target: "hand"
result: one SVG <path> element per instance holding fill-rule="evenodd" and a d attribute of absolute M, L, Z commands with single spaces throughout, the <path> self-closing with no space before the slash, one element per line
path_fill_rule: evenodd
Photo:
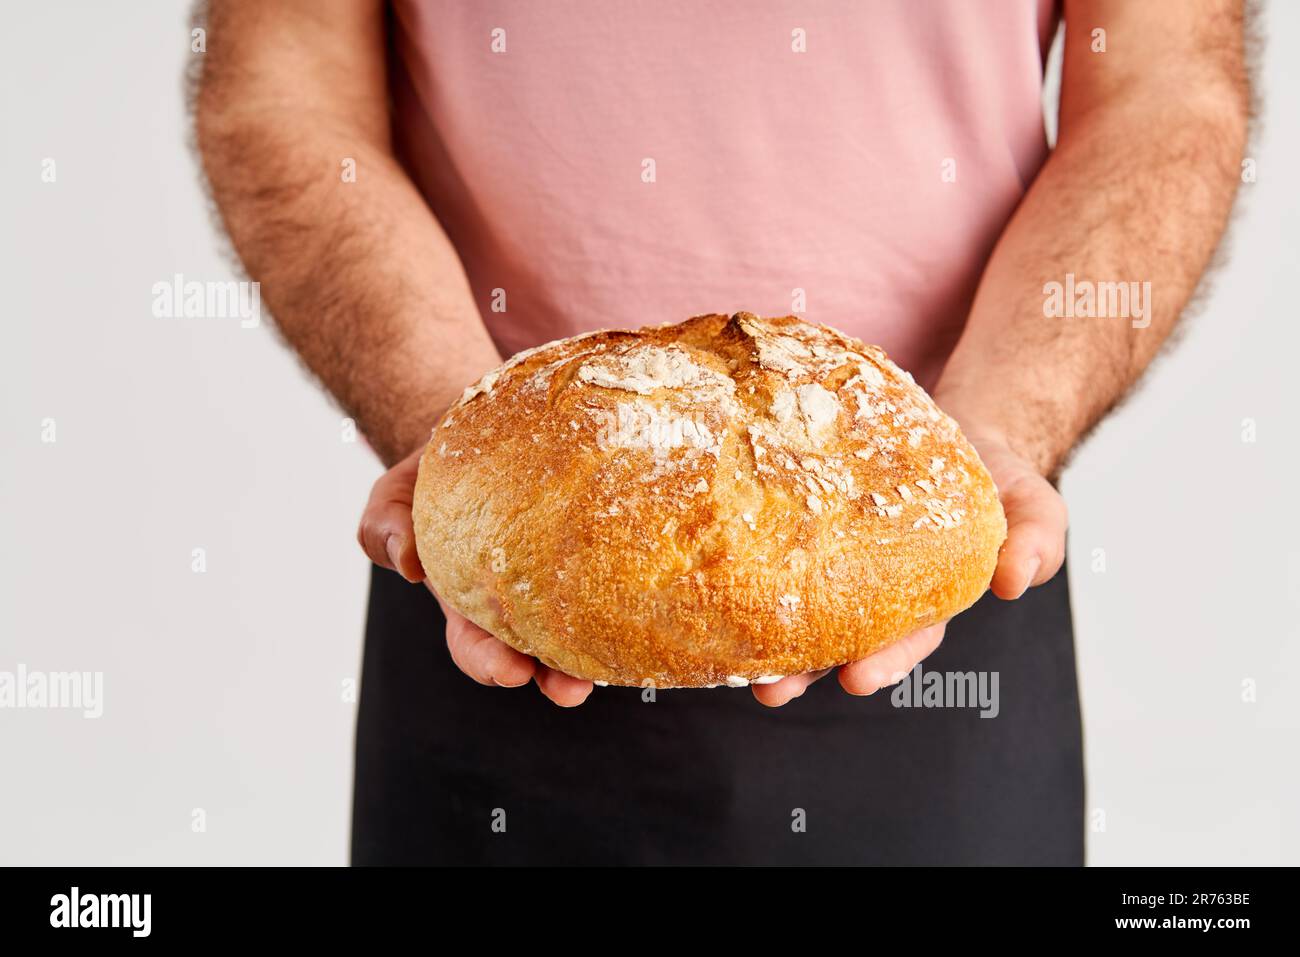
<path fill-rule="evenodd" d="M 990 589 L 1002 599 L 1017 599 L 1032 585 L 1042 584 L 1054 576 L 1063 563 L 1068 512 L 1059 494 L 1028 460 L 1013 451 L 999 432 L 962 421 L 964 433 L 978 451 L 999 492 L 1008 523 L 1008 537 L 1001 550 Z M 581 704 L 593 690 L 593 683 L 564 675 L 515 650 L 461 616 L 438 598 L 447 620 L 446 640 L 454 663 L 480 684 L 515 688 L 534 680 L 549 699 L 566 708 Z M 411 505 L 421 451 L 417 450 L 376 481 L 359 528 L 358 541 L 374 563 L 399 572 L 409 581 L 420 582 L 425 577 L 414 544 Z M 902 678 L 941 644 L 946 622 L 916 631 L 881 651 L 838 668 L 841 686 L 852 695 L 868 695 Z M 751 686 L 755 697 L 766 706 L 782 706 L 832 670 L 827 670 L 786 677 L 772 684 Z"/>
<path fill-rule="evenodd" d="M 1016 453 L 998 431 L 964 419 L 952 408 L 944 409 L 957 418 L 968 440 L 974 445 L 998 489 L 1008 526 L 1007 538 L 1001 549 L 990 587 L 995 596 L 1009 600 L 1019 598 L 1029 587 L 1049 581 L 1063 565 L 1068 518 L 1065 501 L 1029 460 Z M 947 623 L 940 623 L 915 632 L 875 654 L 839 667 L 839 681 L 844 690 L 855 695 L 869 695 L 888 684 L 896 683 L 939 646 Z M 811 684 L 828 674 L 828 670 L 787 677 L 768 685 L 753 685 L 753 694 L 762 704 L 777 707 L 803 694 Z"/>
<path fill-rule="evenodd" d="M 535 681 L 543 694 L 557 705 L 569 707 L 581 704 L 593 690 L 593 684 L 558 672 L 508 646 L 452 609 L 434 593 L 447 619 L 446 640 L 453 662 L 467 675 L 482 685 L 513 688 Z M 358 530 L 358 541 L 368 557 L 382 567 L 396 571 L 410 582 L 424 582 L 431 592 L 416 550 L 411 512 L 419 461 L 422 453 L 421 449 L 408 456 L 379 478 L 373 487 Z"/>

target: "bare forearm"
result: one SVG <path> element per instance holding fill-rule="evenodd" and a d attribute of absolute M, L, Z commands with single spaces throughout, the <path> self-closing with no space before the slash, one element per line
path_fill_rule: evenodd
<path fill-rule="evenodd" d="M 383 460 L 390 465 L 425 438 L 437 416 L 473 378 L 500 360 L 481 323 L 456 254 L 421 200 L 391 158 L 371 148 L 350 148 L 359 168 L 357 183 L 337 183 L 335 150 L 309 141 L 292 142 L 281 126 L 270 121 L 264 128 L 242 124 L 223 145 L 204 149 L 215 194 L 229 232 L 250 275 L 262 283 L 263 296 L 286 339 L 360 427 Z M 223 150 L 237 146 L 245 162 L 224 163 Z"/>
<path fill-rule="evenodd" d="M 995 433 L 1047 475 L 1056 471 L 1077 441 L 1124 395 L 1155 356 L 1189 300 L 1222 235 L 1234 197 L 1244 142 L 1247 111 L 1238 58 L 1220 51 L 1213 62 L 1184 64 L 1187 77 L 1167 73 L 1132 77 L 1115 91 L 1106 90 L 1098 71 L 1123 71 L 1127 65 L 1077 47 L 1088 40 L 1086 21 L 1070 22 L 1076 46 L 1067 66 L 1059 144 L 1008 227 L 985 272 L 965 332 L 936 390 L 941 401 Z M 1124 315 L 1090 315 L 1086 295 L 1100 292 L 1090 311 L 1101 314 L 1130 298 Z M 1123 289 L 1099 284 L 1127 283 Z"/>
<path fill-rule="evenodd" d="M 388 148 L 382 78 L 373 88 L 373 103 L 365 102 L 366 83 L 353 68 L 332 83 L 353 99 L 334 102 L 328 81 L 317 84 L 311 75 L 268 74 L 257 66 L 217 61 L 211 62 L 199 97 L 197 123 L 201 153 L 215 199 L 235 247 L 250 276 L 262 284 L 262 294 L 285 338 L 353 418 L 385 462 L 391 464 L 423 440 L 436 417 L 468 382 L 500 360 L 478 315 L 465 275 L 453 247 Z M 251 25 L 236 18 L 226 25 L 248 44 Z M 355 177 L 343 175 L 345 158 L 354 161 Z M 216 17 L 210 33 L 221 40 L 223 25 Z"/>

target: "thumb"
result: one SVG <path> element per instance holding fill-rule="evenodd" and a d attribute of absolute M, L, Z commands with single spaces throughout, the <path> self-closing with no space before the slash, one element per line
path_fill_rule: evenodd
<path fill-rule="evenodd" d="M 1007 538 L 1002 547 L 991 585 L 993 593 L 1003 599 L 1018 599 L 1029 587 L 1048 581 L 1058 572 L 1064 561 L 1068 511 L 1063 499 L 1050 482 L 1027 466 L 1014 469 L 1006 477 L 994 476 L 1007 520 Z"/>
<path fill-rule="evenodd" d="M 417 552 L 411 513 L 414 489 L 422 450 L 417 450 L 380 477 L 373 487 L 358 529 L 358 541 L 367 556 L 378 565 L 397 571 L 410 582 L 419 582 L 425 577 Z"/>

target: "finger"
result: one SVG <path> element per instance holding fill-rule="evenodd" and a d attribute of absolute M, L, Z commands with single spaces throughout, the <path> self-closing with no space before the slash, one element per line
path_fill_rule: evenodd
<path fill-rule="evenodd" d="M 373 486 L 369 497 L 368 506 L 372 504 L 392 502 L 409 505 L 413 502 L 413 494 L 423 450 L 418 448 L 389 469 L 378 478 Z"/>
<path fill-rule="evenodd" d="M 865 658 L 843 665 L 839 671 L 839 681 L 844 690 L 853 695 L 870 695 L 886 685 L 899 682 L 921 661 L 934 651 L 942 641 L 946 627 L 946 622 L 921 629 L 905 637 L 894 644 Z"/>
<path fill-rule="evenodd" d="M 750 686 L 755 698 L 762 704 L 769 707 L 779 707 L 798 697 L 802 696 L 811 685 L 829 673 L 830 669 L 824 669 L 819 671 L 784 677 L 778 681 L 768 684 Z"/>
<path fill-rule="evenodd" d="M 482 685 L 505 687 L 519 687 L 529 682 L 538 666 L 534 659 L 515 650 L 465 618 L 453 612 L 447 618 L 446 640 L 452 659 L 463 672 Z"/>
<path fill-rule="evenodd" d="M 1017 599 L 1032 585 L 1040 584 L 1055 576 L 1064 561 L 1065 539 L 1068 523 L 1068 511 L 1063 499 L 1047 480 L 1034 473 L 1025 473 L 1004 489 L 999 490 L 1008 525 L 1007 539 L 1002 547 L 991 585 L 993 593 L 1003 599 Z"/>
<path fill-rule="evenodd" d="M 409 582 L 418 582 L 424 579 L 425 573 L 416 549 L 410 507 L 391 503 L 368 507 L 362 522 L 358 537 L 367 556 L 376 564 L 397 571 Z"/>
<path fill-rule="evenodd" d="M 572 677 L 538 663 L 534 677 L 541 693 L 554 703 L 562 707 L 574 707 L 583 703 L 595 688 L 593 682 Z"/>
<path fill-rule="evenodd" d="M 358 529 L 358 540 L 369 559 L 382 567 L 397 571 L 409 581 L 415 582 L 424 579 L 424 572 L 417 553 L 411 516 L 411 507 L 420 454 L 419 450 L 404 459 L 378 479 L 373 487 Z"/>

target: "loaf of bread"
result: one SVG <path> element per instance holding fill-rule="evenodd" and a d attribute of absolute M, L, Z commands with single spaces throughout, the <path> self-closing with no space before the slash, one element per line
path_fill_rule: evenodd
<path fill-rule="evenodd" d="M 740 686 L 857 660 L 924 626 L 945 620 L 974 603 L 989 584 L 1007 527 L 991 478 L 957 426 L 881 349 L 794 317 L 768 319 L 742 314 L 698 316 L 682 323 L 581 335 L 522 352 L 468 388 L 437 425 L 421 461 L 412 510 L 419 554 L 431 584 L 445 602 L 502 641 L 569 675 L 615 685 L 670 687 Z"/>

